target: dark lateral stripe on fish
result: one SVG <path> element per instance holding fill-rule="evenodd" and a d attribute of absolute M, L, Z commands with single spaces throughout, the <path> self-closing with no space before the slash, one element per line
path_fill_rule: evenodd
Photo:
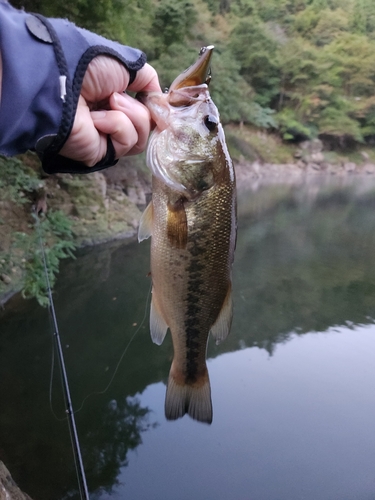
<path fill-rule="evenodd" d="M 196 383 L 198 376 L 198 362 L 200 354 L 200 341 L 202 325 L 200 324 L 199 315 L 202 309 L 199 305 L 200 299 L 204 293 L 201 287 L 205 284 L 202 273 L 206 267 L 197 259 L 193 257 L 187 270 L 189 278 L 188 281 L 187 307 L 185 324 L 186 342 L 186 383 Z M 193 250 L 198 250 L 198 254 L 204 253 L 202 252 L 196 242 L 190 250 L 190 254 Z"/>
<path fill-rule="evenodd" d="M 187 269 L 190 275 L 197 273 L 198 273 L 203 270 L 204 270 L 205 266 L 198 260 L 194 259 L 192 259 L 188 268 Z"/>

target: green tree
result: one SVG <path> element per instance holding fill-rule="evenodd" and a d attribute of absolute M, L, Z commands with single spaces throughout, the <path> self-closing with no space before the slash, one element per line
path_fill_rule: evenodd
<path fill-rule="evenodd" d="M 306 38 L 310 38 L 311 34 L 318 24 L 320 17 L 319 12 L 311 6 L 310 6 L 298 13 L 295 17 L 293 25 L 293 29 L 297 32 L 297 34 L 302 36 Z"/>
<path fill-rule="evenodd" d="M 256 0 L 234 0 L 231 7 L 231 11 L 235 16 L 239 17 L 256 16 L 258 11 L 257 3 Z"/>
<path fill-rule="evenodd" d="M 221 14 L 223 15 L 231 11 L 231 8 L 233 0 L 204 0 L 204 1 L 208 6 L 209 10 L 214 14 Z"/>
<path fill-rule="evenodd" d="M 351 18 L 351 27 L 353 32 L 360 34 L 367 35 L 371 38 L 375 38 L 375 3 L 371 0 L 356 0 L 354 4 L 353 10 Z"/>
<path fill-rule="evenodd" d="M 350 97 L 356 97 L 362 95 L 368 96 L 373 95 L 374 91 L 375 75 L 375 42 L 369 40 L 366 36 L 353 34 L 345 34 L 326 47 L 321 53 L 322 60 L 331 61 L 332 65 L 338 69 L 340 74 L 341 80 L 338 84 L 346 95 Z"/>
<path fill-rule="evenodd" d="M 156 52 L 158 57 L 167 47 L 173 44 L 182 44 L 189 35 L 191 35 L 191 30 L 197 20 L 197 13 L 193 4 L 184 0 L 161 0 L 158 5 L 154 13 L 154 19 L 152 25 L 152 34 L 156 37 L 158 48 Z"/>
<path fill-rule="evenodd" d="M 361 126 L 361 132 L 362 136 L 366 139 L 370 139 L 373 145 L 373 140 L 375 136 L 375 95 L 364 99 L 360 99 L 356 104 L 356 109 L 354 115 L 359 122 Z"/>
<path fill-rule="evenodd" d="M 266 26 L 260 21 L 255 19 L 247 18 L 246 20 L 240 21 L 231 34 L 230 48 L 240 65 L 240 73 L 244 78 L 254 89 L 256 93 L 255 100 L 262 106 L 269 106 L 274 98 L 278 95 L 279 91 L 280 75 L 280 67 L 278 57 L 278 44 L 270 35 L 267 31 Z"/>
<path fill-rule="evenodd" d="M 123 12 L 124 6 L 122 0 L 66 0 L 63 2 L 59 2 L 48 0 L 13 0 L 13 5 L 19 8 L 23 8 L 28 11 L 37 12 L 50 17 L 61 17 L 66 18 L 89 30 L 93 30 L 101 34 L 108 35 L 108 29 L 111 17 L 115 15 L 119 15 Z"/>
<path fill-rule="evenodd" d="M 264 0 L 262 1 L 258 1 L 258 13 L 260 18 L 265 22 L 270 21 L 276 21 L 285 23 L 289 23 L 290 16 L 295 14 L 306 7 L 310 0 Z"/>
<path fill-rule="evenodd" d="M 337 38 L 344 32 L 348 30 L 349 24 L 348 14 L 341 9 L 333 11 L 329 9 L 322 10 L 319 15 L 319 19 L 316 25 L 311 32 L 311 39 L 314 44 L 318 46 L 323 46 L 328 44 Z"/>
<path fill-rule="evenodd" d="M 226 48 L 225 50 L 217 50 L 213 57 L 212 65 L 213 69 L 211 86 L 211 95 L 220 112 L 222 122 L 250 123 L 263 128 L 276 127 L 276 123 L 273 117 L 273 112 L 268 108 L 264 108 L 253 101 L 254 95 L 254 91 L 248 83 L 243 79 L 239 73 L 239 64 L 235 59 L 230 50 Z"/>

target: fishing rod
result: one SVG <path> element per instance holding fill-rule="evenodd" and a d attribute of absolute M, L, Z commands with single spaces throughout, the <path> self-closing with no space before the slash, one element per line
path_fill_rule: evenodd
<path fill-rule="evenodd" d="M 53 334 L 58 356 L 61 375 L 64 398 L 65 402 L 71 440 L 80 494 L 81 499 L 89 500 L 89 495 L 84 467 L 82 457 L 71 398 L 67 374 L 58 326 L 48 271 L 47 261 L 42 238 L 39 215 L 36 210 L 32 213 L 36 220 L 36 224 L 42 256 L 47 288 L 49 304 L 49 312 L 52 319 L 54 330 Z"/>

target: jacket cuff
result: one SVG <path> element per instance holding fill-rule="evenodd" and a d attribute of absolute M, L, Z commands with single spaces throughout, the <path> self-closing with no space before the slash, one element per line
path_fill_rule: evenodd
<path fill-rule="evenodd" d="M 145 54 L 140 51 L 109 40 L 81 28 L 77 28 L 74 24 L 62 19 L 47 19 L 39 15 L 35 15 L 35 19 L 39 20 L 47 29 L 52 41 L 60 74 L 60 79 L 64 80 L 66 86 L 60 127 L 55 137 L 48 136 L 47 142 L 44 137 L 38 140 L 36 150 L 41 159 L 43 168 L 48 173 L 64 172 L 77 173 L 88 173 L 106 168 L 117 163 L 114 147 L 109 135 L 107 141 L 107 152 L 104 158 L 91 168 L 80 162 L 68 159 L 58 154 L 65 143 L 72 129 L 78 101 L 84 76 L 88 66 L 94 57 L 101 55 L 107 55 L 115 58 L 125 65 L 129 73 L 129 84 L 134 81 L 137 70 L 141 69 L 146 61 Z M 42 146 L 48 142 L 47 148 Z"/>

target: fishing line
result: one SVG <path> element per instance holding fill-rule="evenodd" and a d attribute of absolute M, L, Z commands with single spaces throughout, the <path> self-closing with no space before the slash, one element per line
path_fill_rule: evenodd
<path fill-rule="evenodd" d="M 126 353 L 132 342 L 142 327 L 146 319 L 151 292 L 152 284 L 150 285 L 146 301 L 145 309 L 143 317 L 140 324 L 135 332 L 132 336 L 125 348 L 117 364 L 110 380 L 105 388 L 101 391 L 96 391 L 89 394 L 84 398 L 82 402 L 80 407 L 74 412 L 77 413 L 81 411 L 87 399 L 94 395 L 102 395 L 106 393 L 111 385 L 119 369 L 121 363 Z"/>
<path fill-rule="evenodd" d="M 119 369 L 121 363 L 126 353 L 134 339 L 139 332 L 143 326 L 145 322 L 148 310 L 148 306 L 151 293 L 152 284 L 150 284 L 146 302 L 144 315 L 137 329 L 132 336 L 129 341 L 121 355 L 110 380 L 107 385 L 103 390 L 99 391 L 94 391 L 88 394 L 82 401 L 81 405 L 73 412 L 76 414 L 82 410 L 86 401 L 91 397 L 95 395 L 102 395 L 106 393 L 110 387 Z M 53 382 L 53 378 L 55 359 L 54 346 L 52 346 L 51 372 L 50 379 L 49 395 L 50 405 L 50 409 L 56 420 L 61 421 L 66 420 L 67 417 L 60 418 L 56 414 L 53 408 L 52 402 Z"/>
<path fill-rule="evenodd" d="M 62 381 L 63 391 L 68 419 L 70 436 L 78 482 L 80 495 L 81 499 L 89 500 L 89 496 L 81 452 L 71 399 L 67 375 L 64 358 L 53 300 L 48 271 L 47 261 L 43 243 L 38 213 L 34 211 L 33 216 L 36 221 L 36 225 L 40 246 L 45 275 L 49 304 L 49 309 L 50 317 L 53 323 L 54 338 L 58 356 Z"/>

